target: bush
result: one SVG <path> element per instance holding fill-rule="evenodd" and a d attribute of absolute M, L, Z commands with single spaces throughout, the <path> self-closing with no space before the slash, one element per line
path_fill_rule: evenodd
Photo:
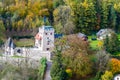
<path fill-rule="evenodd" d="M 114 74 L 120 72 L 120 60 L 116 59 L 117 58 L 112 58 L 109 63 L 110 69 L 110 71 Z"/>
<path fill-rule="evenodd" d="M 112 72 L 108 71 L 105 71 L 105 74 L 101 76 L 101 80 L 112 80 L 113 76 Z"/>
<path fill-rule="evenodd" d="M 108 53 L 105 52 L 107 51 L 101 50 L 99 51 L 98 51 L 95 57 L 96 57 L 95 65 L 97 66 L 95 66 L 97 71 L 104 73 L 104 71 L 106 71 L 108 63 L 108 62 L 110 58 Z"/>
<path fill-rule="evenodd" d="M 45 58 L 41 58 L 40 63 L 40 65 L 38 75 L 38 80 L 43 80 L 44 75 L 46 67 L 47 59 Z"/>
<path fill-rule="evenodd" d="M 67 72 L 68 77 L 72 77 L 72 70 L 70 69 L 66 69 L 66 74 Z"/>

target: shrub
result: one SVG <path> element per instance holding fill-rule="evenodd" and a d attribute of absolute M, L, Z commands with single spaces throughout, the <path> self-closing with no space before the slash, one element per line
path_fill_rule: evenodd
<path fill-rule="evenodd" d="M 104 71 L 106 71 L 109 59 L 109 54 L 107 53 L 105 52 L 107 51 L 101 50 L 99 51 L 98 51 L 95 57 L 96 57 L 95 65 L 97 66 L 95 66 L 97 71 L 100 72 L 104 73 Z"/>
<path fill-rule="evenodd" d="M 101 76 L 101 80 L 112 80 L 113 76 L 112 72 L 108 71 L 106 71 L 104 72 L 106 73 Z"/>
<path fill-rule="evenodd" d="M 72 77 L 72 70 L 70 69 L 66 69 L 66 74 L 67 72 L 68 77 Z"/>
<path fill-rule="evenodd" d="M 109 63 L 110 69 L 110 71 L 114 74 L 120 72 L 120 60 L 116 59 L 117 58 L 112 58 Z"/>
<path fill-rule="evenodd" d="M 40 62 L 40 66 L 38 70 L 39 70 L 38 75 L 38 80 L 43 80 L 44 74 L 46 67 L 47 59 L 45 58 L 41 58 Z"/>
<path fill-rule="evenodd" d="M 103 41 L 99 41 L 98 43 L 98 47 L 101 48 L 103 47 Z"/>

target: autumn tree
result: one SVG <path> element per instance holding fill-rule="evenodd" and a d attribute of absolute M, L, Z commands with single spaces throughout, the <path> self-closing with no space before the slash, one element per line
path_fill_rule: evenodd
<path fill-rule="evenodd" d="M 66 44 L 63 51 L 62 52 L 63 59 L 64 63 L 67 68 L 71 69 L 73 75 L 71 76 L 75 79 L 79 79 L 86 76 L 92 72 L 92 64 L 88 56 L 89 56 L 90 53 L 92 53 L 89 49 L 89 45 L 87 41 L 84 41 L 76 35 L 71 35 L 66 38 L 66 41 L 67 39 Z"/>
<path fill-rule="evenodd" d="M 106 72 L 101 76 L 101 80 L 112 80 L 113 79 L 113 75 L 112 72 L 108 71 L 104 71 Z"/>
<path fill-rule="evenodd" d="M 0 5 L 1 9 L 0 7 L 1 18 L 5 27 L 6 30 L 11 32 L 12 31 L 24 31 L 31 30 L 42 25 L 43 25 L 43 16 L 46 16 L 50 18 L 48 19 L 51 19 L 47 21 L 49 21 L 53 19 L 51 18 L 50 17 L 51 15 L 52 16 L 53 4 L 52 0 L 34 0 L 36 1 L 32 0 L 5 0 L 0 3 L 3 5 Z M 54 21 L 50 21 L 52 22 Z"/>
<path fill-rule="evenodd" d="M 120 72 L 120 60 L 116 59 L 117 58 L 113 58 L 109 61 L 110 71 L 114 74 Z"/>

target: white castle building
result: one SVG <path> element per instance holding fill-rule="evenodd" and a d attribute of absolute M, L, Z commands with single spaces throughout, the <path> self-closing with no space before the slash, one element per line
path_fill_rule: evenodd
<path fill-rule="evenodd" d="M 31 48 L 19 47 L 15 47 L 13 40 L 10 38 L 6 41 L 5 46 L 5 51 L 4 55 L 7 56 L 12 56 L 17 55 L 15 56 L 20 56 L 27 57 L 25 56 L 29 57 L 28 56 L 32 59 L 32 58 L 35 59 L 39 59 L 43 57 L 44 57 L 48 58 L 46 59 L 50 61 L 51 55 L 51 51 L 53 51 L 54 47 L 54 28 L 51 26 L 43 26 L 39 28 L 39 32 L 35 35 L 35 48 Z"/>
<path fill-rule="evenodd" d="M 41 51 L 49 51 L 53 50 L 54 46 L 54 28 L 51 26 L 43 26 L 39 28 L 39 32 L 36 34 L 35 39 L 35 47 L 39 48 Z"/>

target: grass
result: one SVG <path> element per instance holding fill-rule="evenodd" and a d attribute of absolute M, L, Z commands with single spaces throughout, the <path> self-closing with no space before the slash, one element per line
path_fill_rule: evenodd
<path fill-rule="evenodd" d="M 16 41 L 18 40 L 14 40 L 14 41 L 16 45 L 16 46 L 21 47 L 30 47 L 34 46 L 34 40 L 32 39 L 19 39 L 21 40 Z"/>
<path fill-rule="evenodd" d="M 90 41 L 90 45 L 93 50 L 94 50 L 98 49 L 97 44 L 98 44 L 98 40 L 91 40 L 92 36 L 88 36 L 88 40 Z"/>
<path fill-rule="evenodd" d="M 92 36 L 88 36 L 88 40 L 90 41 L 90 45 L 93 50 L 97 50 L 98 49 L 98 45 L 97 47 L 99 41 L 97 40 L 91 40 Z M 120 40 L 120 34 L 118 34 L 119 42 Z M 120 53 L 120 52 L 116 52 L 118 53 L 114 53 L 116 54 Z"/>
<path fill-rule="evenodd" d="M 92 41 L 91 39 L 90 44 L 91 48 L 95 50 L 98 49 L 97 43 L 98 45 L 98 40 Z"/>

